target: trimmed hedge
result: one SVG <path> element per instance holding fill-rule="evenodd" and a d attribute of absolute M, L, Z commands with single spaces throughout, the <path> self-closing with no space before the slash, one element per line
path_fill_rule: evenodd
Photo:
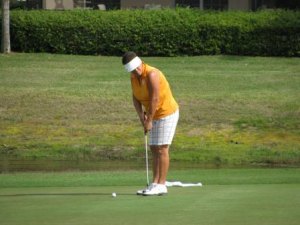
<path fill-rule="evenodd" d="M 221 12 L 178 8 L 174 10 L 168 9 L 155 11 L 135 10 L 99 11 L 11 11 L 11 27 L 12 47 L 13 51 L 32 52 L 43 52 L 69 54 L 100 55 L 114 55 L 119 56 L 129 50 L 135 51 L 140 55 L 148 56 L 209 55 L 221 54 L 263 56 L 300 56 L 300 11 L 286 11 L 282 10 L 250 12 L 229 11 Z"/>

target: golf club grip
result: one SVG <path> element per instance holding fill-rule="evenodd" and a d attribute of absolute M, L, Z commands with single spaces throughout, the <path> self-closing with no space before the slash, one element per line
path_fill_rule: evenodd
<path fill-rule="evenodd" d="M 146 111 L 144 111 L 144 119 L 147 114 Z M 144 129 L 144 134 L 147 135 L 147 131 L 145 130 Z"/>

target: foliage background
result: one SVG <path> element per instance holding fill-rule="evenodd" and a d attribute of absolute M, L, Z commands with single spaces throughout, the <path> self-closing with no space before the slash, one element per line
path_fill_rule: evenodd
<path fill-rule="evenodd" d="M 144 56 L 214 55 L 219 54 L 259 56 L 300 56 L 300 12 L 279 10 L 271 11 L 246 12 L 236 11 L 203 11 L 191 9 L 178 8 L 174 10 L 170 9 L 149 11 L 143 10 L 83 11 L 29 11 L 15 10 L 11 12 L 11 25 L 12 47 L 13 51 L 30 52 L 42 52 L 66 54 L 99 55 L 119 56 L 130 49 Z"/>

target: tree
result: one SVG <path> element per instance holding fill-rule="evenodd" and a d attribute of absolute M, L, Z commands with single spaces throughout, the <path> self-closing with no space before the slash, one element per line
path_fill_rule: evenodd
<path fill-rule="evenodd" d="M 1 52 L 5 53 L 9 53 L 11 52 L 10 41 L 10 20 L 9 5 L 9 1 L 11 0 L 2 0 L 2 35 L 1 48 Z"/>

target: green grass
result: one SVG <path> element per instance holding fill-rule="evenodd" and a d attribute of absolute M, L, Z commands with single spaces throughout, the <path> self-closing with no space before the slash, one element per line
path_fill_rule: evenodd
<path fill-rule="evenodd" d="M 138 171 L 94 172 L 50 173 L 0 174 L 0 223 L 4 225 L 13 225 L 56 224 L 131 224 L 151 223 L 158 224 L 193 224 L 230 225 L 234 224 L 289 225 L 295 225 L 299 223 L 300 218 L 298 210 L 300 205 L 299 197 L 300 179 L 300 169 L 210 169 L 206 170 L 170 170 L 170 180 L 180 180 L 184 182 L 202 182 L 204 187 L 180 188 L 170 187 L 168 196 L 160 197 L 143 197 L 135 195 L 135 191 L 143 187 L 145 174 Z M 117 198 L 110 197 L 113 192 L 117 192 Z"/>
<path fill-rule="evenodd" d="M 0 174 L 0 188 L 21 188 L 44 187 L 91 187 L 114 186 L 138 186 L 145 183 L 145 172 L 133 170 L 131 171 L 123 171 L 120 169 L 116 171 L 84 172 L 45 173 L 30 173 Z M 196 183 L 201 182 L 206 185 L 231 185 L 280 184 L 300 184 L 300 168 L 279 168 L 261 169 L 257 168 L 253 169 L 249 168 L 239 169 L 188 169 L 180 170 L 172 169 L 172 164 L 167 178 L 171 181 L 179 180 L 186 183 L 194 182 Z"/>
<path fill-rule="evenodd" d="M 13 54 L 0 56 L 0 152 L 5 155 L 23 158 L 80 159 L 120 159 L 125 160 L 140 159 L 144 156 L 143 145 L 143 133 L 131 102 L 131 91 L 129 75 L 125 73 L 119 57 L 81 56 L 40 54 Z M 174 95 L 180 106 L 181 113 L 177 131 L 171 150 L 171 160 L 195 161 L 205 164 L 288 164 L 300 165 L 300 135 L 299 130 L 300 118 L 299 114 L 300 58 L 243 57 L 229 56 L 204 56 L 202 57 L 152 58 L 142 58 L 149 64 L 161 69 L 167 77 Z"/>

